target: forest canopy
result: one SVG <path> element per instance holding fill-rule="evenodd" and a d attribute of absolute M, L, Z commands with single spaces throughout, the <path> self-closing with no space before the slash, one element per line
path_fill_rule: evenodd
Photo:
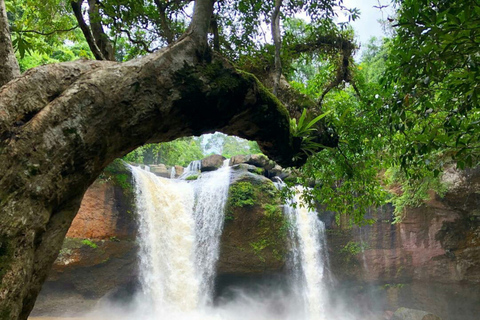
<path fill-rule="evenodd" d="M 345 7 L 342 0 L 278 0 L 274 1 L 220 0 L 215 3 L 209 27 L 208 44 L 213 53 L 225 57 L 239 69 L 252 73 L 286 106 L 292 118 L 291 131 L 302 139 L 302 157 L 309 157 L 305 165 L 295 170 L 298 179 L 289 182 L 313 186 L 306 198 L 322 203 L 327 209 L 351 214 L 356 222 L 360 222 L 367 208 L 390 201 L 395 204 L 400 217 L 402 206 L 420 204 L 431 188 L 440 193 L 446 188 L 441 182 L 442 172 L 448 168 L 463 169 L 478 166 L 480 151 L 480 48 L 480 5 L 477 1 L 459 0 L 407 0 L 388 3 L 395 13 L 385 22 L 391 36 L 373 40 L 363 48 L 363 55 L 354 61 L 353 56 L 360 48 L 348 23 L 336 23 L 336 16 L 345 14 L 350 22 L 362 15 L 358 9 Z M 81 59 L 108 60 L 122 62 L 146 55 L 172 44 L 186 33 L 191 20 L 193 2 L 180 0 L 42 0 L 5 0 L 13 43 L 22 73 L 39 65 Z M 198 138 L 183 138 L 173 143 L 145 146 L 126 157 L 131 160 L 142 161 L 149 157 L 155 162 L 185 165 L 193 158 L 204 156 Z M 237 150 L 261 152 L 255 144 L 243 150 L 232 137 L 223 151 L 225 156 L 232 156 Z M 312 134 L 324 127 L 337 142 L 328 146 L 314 139 Z M 311 121 L 319 115 L 323 115 L 319 121 Z"/>

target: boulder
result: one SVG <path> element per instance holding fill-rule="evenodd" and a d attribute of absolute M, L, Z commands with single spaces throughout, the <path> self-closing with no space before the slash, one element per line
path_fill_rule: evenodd
<path fill-rule="evenodd" d="M 209 171 L 213 171 L 218 169 L 222 167 L 223 163 L 226 158 L 220 155 L 218 155 L 214 154 L 201 160 L 201 170 L 202 172 Z"/>
<path fill-rule="evenodd" d="M 242 164 L 237 164 L 232 166 L 232 169 L 237 172 L 242 172 L 248 171 L 248 172 L 260 175 L 263 175 L 264 171 L 264 169 L 256 167 L 257 166 L 247 164 L 245 163 L 240 163 Z"/>
<path fill-rule="evenodd" d="M 392 320 L 442 320 L 442 319 L 435 315 L 431 313 L 425 311 L 413 309 L 403 308 L 403 307 L 396 310 L 393 315 Z"/>
<path fill-rule="evenodd" d="M 170 178 L 170 173 L 171 173 L 168 169 L 164 164 L 159 164 L 157 165 L 151 165 L 150 168 L 150 172 L 154 173 L 155 175 L 160 176 L 166 178 Z"/>
<path fill-rule="evenodd" d="M 287 233 L 285 217 L 281 211 L 279 192 L 270 180 L 262 176 L 244 171 L 234 175 L 229 192 L 229 197 L 225 211 L 225 221 L 224 230 L 221 237 L 220 253 L 217 270 L 219 276 L 235 275 L 243 277 L 250 276 L 271 275 L 282 271 L 284 267 L 288 248 Z"/>
<path fill-rule="evenodd" d="M 263 168 L 266 170 L 270 170 L 274 168 L 276 164 L 275 162 L 268 159 L 268 157 L 262 154 L 254 154 L 249 156 L 246 160 L 246 163 L 254 165 L 258 167 Z"/>
<path fill-rule="evenodd" d="M 229 165 L 232 166 L 240 164 L 246 163 L 250 156 L 248 155 L 236 155 L 231 158 L 230 161 Z"/>
<path fill-rule="evenodd" d="M 181 176 L 184 172 L 184 167 L 177 165 L 175 165 L 175 177 L 177 177 Z"/>

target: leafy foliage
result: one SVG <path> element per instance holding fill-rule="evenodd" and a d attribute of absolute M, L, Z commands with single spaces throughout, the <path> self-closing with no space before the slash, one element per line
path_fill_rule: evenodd
<path fill-rule="evenodd" d="M 475 1 L 456 0 L 450 1 L 409 1 L 402 2 L 399 10 L 397 35 L 393 40 L 387 66 L 387 75 L 384 81 L 385 87 L 394 89 L 392 96 L 383 97 L 390 121 L 391 130 L 402 134 L 395 142 L 398 146 L 398 162 L 408 177 L 421 178 L 418 174 L 418 168 L 426 167 L 437 176 L 447 161 L 454 160 L 460 169 L 478 165 L 480 153 L 480 108 L 479 104 L 480 86 L 480 57 L 479 53 L 480 33 L 480 4 Z"/>
<path fill-rule="evenodd" d="M 229 206 L 234 207 L 238 207 L 253 206 L 255 203 L 255 191 L 254 187 L 251 182 L 246 181 L 242 181 L 232 185 L 229 190 L 229 195 L 228 199 L 229 203 Z"/>
<path fill-rule="evenodd" d="M 171 166 L 176 165 L 187 166 L 191 161 L 201 159 L 203 156 L 199 140 L 193 137 L 186 138 L 181 138 L 170 142 L 157 144 L 149 144 L 138 148 L 124 157 L 124 160 L 130 162 L 148 164 L 157 164 L 162 163 Z"/>
<path fill-rule="evenodd" d="M 322 148 L 326 148 L 326 147 L 316 142 L 314 133 L 318 130 L 314 125 L 330 113 L 331 111 L 321 114 L 309 121 L 306 120 L 307 115 L 307 111 L 305 108 L 297 122 L 295 118 L 290 118 L 290 126 L 291 132 L 293 137 L 301 138 L 301 151 L 308 155 L 314 155 L 316 151 Z"/>

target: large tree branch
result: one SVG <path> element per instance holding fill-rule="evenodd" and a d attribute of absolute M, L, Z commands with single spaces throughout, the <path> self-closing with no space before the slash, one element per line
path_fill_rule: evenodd
<path fill-rule="evenodd" d="M 7 83 L 16 77 L 20 75 L 20 71 L 18 63 L 16 59 L 11 39 L 7 14 L 4 0 L 0 0 L 0 87 Z"/>

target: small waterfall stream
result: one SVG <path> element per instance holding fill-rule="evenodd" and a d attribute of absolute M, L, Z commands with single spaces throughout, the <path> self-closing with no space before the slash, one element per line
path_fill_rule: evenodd
<path fill-rule="evenodd" d="M 196 255 L 196 264 L 200 285 L 201 303 L 208 304 L 212 302 L 213 292 L 213 285 L 216 272 L 215 266 L 219 256 L 220 239 L 223 227 L 224 219 L 224 210 L 228 195 L 230 180 L 230 172 L 229 159 L 224 161 L 223 167 L 215 171 L 202 174 L 194 184 L 196 199 L 195 211 L 194 215 L 196 226 L 196 245 L 195 249 Z"/>
<path fill-rule="evenodd" d="M 284 207 L 284 212 L 289 223 L 289 234 L 292 246 L 290 267 L 292 275 L 292 281 L 293 289 L 300 301 L 304 306 L 304 318 L 314 320 L 323 320 L 327 319 L 326 312 L 326 307 L 328 303 L 328 297 L 326 285 L 328 262 L 328 256 L 326 244 L 325 229 L 324 223 L 318 219 L 317 212 L 309 209 L 301 198 L 303 189 L 297 188 L 293 199 L 289 199 Z M 280 188 L 284 186 L 283 181 L 275 184 Z"/>

